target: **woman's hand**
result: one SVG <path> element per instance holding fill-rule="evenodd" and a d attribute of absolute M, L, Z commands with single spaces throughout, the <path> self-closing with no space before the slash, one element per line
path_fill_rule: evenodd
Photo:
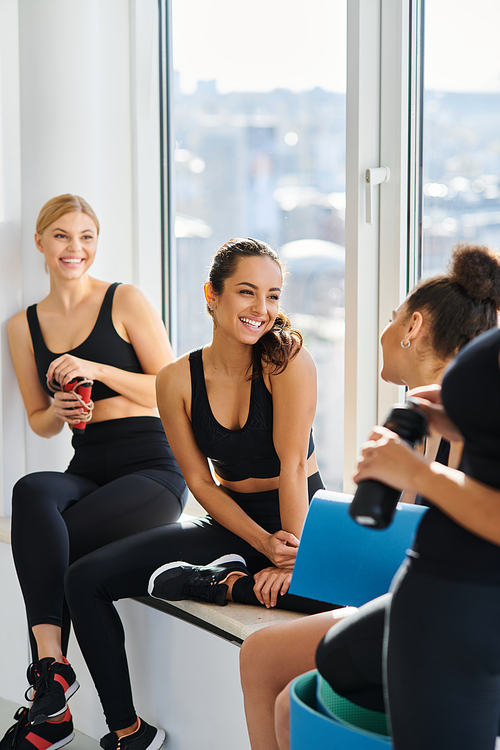
<path fill-rule="evenodd" d="M 299 541 L 295 535 L 283 530 L 281 530 L 269 536 L 267 539 L 263 550 L 261 550 L 266 557 L 279 568 L 289 570 L 293 569 L 297 552 Z"/>
<path fill-rule="evenodd" d="M 70 425 L 77 424 L 87 412 L 81 405 L 76 396 L 70 392 L 68 393 L 57 391 L 54 395 L 53 407 L 55 415 L 61 420 L 68 423 Z"/>
<path fill-rule="evenodd" d="M 84 360 L 69 354 L 64 354 L 52 361 L 46 375 L 48 383 L 55 379 L 61 387 L 76 378 L 97 379 L 98 371 L 98 364 L 87 360 Z"/>
<path fill-rule="evenodd" d="M 260 571 L 254 575 L 255 584 L 254 587 L 254 592 L 259 602 L 268 608 L 276 607 L 278 596 L 286 594 L 289 588 L 292 575 L 292 571 L 283 569 L 276 567 L 269 567 Z"/>
<path fill-rule="evenodd" d="M 415 388 L 409 391 L 407 395 L 418 407 L 422 411 L 426 414 L 430 426 L 445 438 L 451 442 L 458 442 L 463 441 L 463 436 L 445 412 L 441 398 L 441 386 L 436 384 L 434 385 L 426 386 Z"/>
<path fill-rule="evenodd" d="M 397 434 L 382 426 L 376 426 L 373 431 L 368 442 L 362 446 L 362 452 L 353 479 L 357 484 L 367 479 L 374 479 L 400 490 L 415 490 L 414 478 L 424 464 L 427 468 L 427 464 L 422 455 L 412 450 Z"/>

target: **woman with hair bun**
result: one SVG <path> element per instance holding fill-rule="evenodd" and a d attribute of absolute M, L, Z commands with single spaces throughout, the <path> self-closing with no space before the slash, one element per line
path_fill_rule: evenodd
<path fill-rule="evenodd" d="M 331 639 L 336 644 L 333 652 L 322 646 L 318 658 L 318 666 L 325 672 L 336 675 L 337 683 L 355 681 L 358 699 L 367 700 L 367 707 L 383 711 L 383 695 L 376 679 L 381 680 L 384 613 L 377 600 L 356 612 L 351 608 L 349 617 L 333 627 L 326 612 L 292 623 L 280 624 L 258 631 L 245 640 L 241 650 L 241 674 L 250 739 L 253 750 L 285 750 L 288 746 L 288 711 L 289 701 L 288 682 L 300 674 L 314 668 L 316 647 L 326 633 L 325 644 Z M 391 321 L 381 334 L 382 364 L 381 375 L 384 380 L 413 389 L 440 383 L 447 366 L 460 349 L 478 335 L 497 326 L 497 312 L 500 307 L 500 256 L 485 247 L 463 244 L 453 248 L 448 273 L 421 281 L 392 314 Z M 459 466 L 462 449 L 460 438 L 449 442 L 433 431 L 425 441 L 425 458 L 427 462 L 435 461 L 440 465 Z M 366 670 L 360 685 L 360 676 L 345 671 L 345 664 L 357 663 L 369 653 Z M 407 486 L 401 500 L 428 505 L 428 501 Z M 359 646 L 359 652 L 351 646 L 351 641 Z"/>
<path fill-rule="evenodd" d="M 157 377 L 157 400 L 167 437 L 190 489 L 207 514 L 204 518 L 149 530 L 127 540 L 119 541 L 76 562 L 66 576 L 66 593 L 79 643 L 95 682 L 110 729 L 128 726 L 132 732 L 137 719 L 133 705 L 121 623 L 113 604 L 117 599 L 147 595 L 168 600 L 192 599 L 224 605 L 229 601 L 308 612 L 328 610 L 332 606 L 287 593 L 308 504 L 315 491 L 323 486 L 316 462 L 311 428 L 316 406 L 316 370 L 299 332 L 293 329 L 279 307 L 283 278 L 279 257 L 266 243 L 246 238 L 230 240 L 216 252 L 204 291 L 208 309 L 213 321 L 213 337 L 208 345 L 181 357 L 164 368 Z M 117 746 L 113 731 L 102 741 L 105 750 Z M 119 741 L 121 750 L 126 746 L 126 738 Z"/>
<path fill-rule="evenodd" d="M 169 446 L 156 409 L 155 376 L 161 368 L 174 359 L 164 324 L 139 289 L 131 285 L 104 282 L 88 275 L 96 253 L 100 225 L 91 206 L 80 196 L 65 194 L 49 200 L 39 212 L 34 243 L 44 257 L 51 290 L 41 302 L 15 315 L 9 323 L 9 338 L 13 363 L 31 428 L 38 435 L 48 438 L 61 432 L 67 424 L 72 430 L 73 458 L 65 472 L 43 471 L 24 476 L 14 487 L 12 505 L 12 551 L 27 611 L 34 662 L 28 669 L 30 707 L 16 711 L 16 724 L 8 731 L 0 747 L 21 750 L 62 747 L 75 736 L 67 701 L 79 686 L 74 671 L 66 659 L 70 622 L 64 599 L 64 575 L 69 563 L 115 540 L 155 526 L 175 522 L 182 512 L 187 494 L 185 482 Z M 136 739 L 147 746 L 164 740 L 162 734 L 144 722 Z M 86 383 L 86 399 L 77 391 Z M 87 399 L 92 384 L 91 402 Z"/>
<path fill-rule="evenodd" d="M 444 372 L 442 383 L 415 388 L 410 394 L 427 416 L 431 427 L 449 440 L 464 442 L 459 470 L 426 460 L 385 427 L 376 427 L 363 448 L 354 481 L 375 479 L 398 489 L 426 497 L 430 508 L 419 523 L 414 546 L 392 582 L 391 592 L 361 607 L 352 617 L 326 633 L 316 652 L 316 667 L 337 693 L 363 708 L 388 713 L 394 750 L 493 750 L 499 729 L 500 695 L 500 332 L 496 326 L 500 299 L 500 272 L 499 255 L 484 247 L 460 245 L 454 251 L 448 283 L 445 276 L 422 282 L 406 302 L 406 310 L 429 309 L 437 318 L 429 343 L 445 354 L 446 324 L 455 331 L 455 345 L 463 347 Z M 286 698 L 283 692 L 278 702 L 280 750 L 287 749 Z"/>

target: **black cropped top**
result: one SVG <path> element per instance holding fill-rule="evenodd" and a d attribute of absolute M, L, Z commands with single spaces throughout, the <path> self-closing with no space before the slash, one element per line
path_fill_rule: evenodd
<path fill-rule="evenodd" d="M 273 443 L 273 407 L 272 396 L 266 387 L 262 376 L 252 381 L 248 419 L 240 430 L 230 430 L 219 424 L 212 413 L 207 393 L 204 375 L 202 356 L 202 348 L 191 352 L 189 356 L 192 392 L 191 420 L 195 440 L 201 452 L 211 460 L 218 476 L 227 481 L 239 481 L 249 478 L 268 478 L 280 476 L 280 462 Z M 314 444 L 311 430 L 308 451 L 308 457 L 314 452 Z"/>
<path fill-rule="evenodd" d="M 119 283 L 114 283 L 109 286 L 106 292 L 94 327 L 85 341 L 75 348 L 67 352 L 55 353 L 49 350 L 44 341 L 37 314 L 37 305 L 33 305 L 27 308 L 27 318 L 33 344 L 34 355 L 40 383 L 49 396 L 54 396 L 47 386 L 46 374 L 50 364 L 53 360 L 67 353 L 83 359 L 109 365 L 129 372 L 142 373 L 142 368 L 132 345 L 124 340 L 117 332 L 112 322 L 112 308 L 114 293 Z M 92 389 L 92 400 L 97 401 L 121 395 L 96 379 Z"/>
<path fill-rule="evenodd" d="M 493 329 L 474 340 L 461 351 L 446 370 L 442 385 L 442 400 L 447 413 L 464 435 L 464 448 L 459 468 L 467 475 L 493 488 L 500 489 L 500 330 Z M 500 546 L 485 540 L 465 529 L 440 510 L 432 505 L 421 521 L 416 540 L 413 564 L 422 571 L 446 578 L 487 583 L 500 583 Z"/>

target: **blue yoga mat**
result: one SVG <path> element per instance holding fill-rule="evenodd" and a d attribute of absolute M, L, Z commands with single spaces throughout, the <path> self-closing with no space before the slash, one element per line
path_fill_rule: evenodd
<path fill-rule="evenodd" d="M 376 530 L 360 526 L 348 515 L 348 509 L 352 496 L 320 489 L 315 495 L 309 509 L 301 539 L 289 593 L 341 605 L 359 606 L 387 592 L 394 575 L 412 544 L 416 529 L 427 507 L 399 502 L 392 525 L 383 530 Z"/>

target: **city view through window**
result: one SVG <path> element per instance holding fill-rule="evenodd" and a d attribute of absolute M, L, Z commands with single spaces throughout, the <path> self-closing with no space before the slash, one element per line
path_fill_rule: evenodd
<path fill-rule="evenodd" d="M 206 313 L 202 288 L 212 254 L 222 243 L 235 236 L 254 236 L 277 248 L 289 271 L 281 304 L 294 325 L 301 330 L 318 367 L 318 408 L 314 428 L 320 469 L 329 489 L 341 489 L 343 468 L 344 328 L 346 0 L 308 0 L 307 13 L 297 14 L 286 0 L 257 0 L 250 6 L 239 0 L 172 0 L 173 24 L 175 175 L 178 353 L 185 352 L 210 340 L 211 321 Z M 500 4 L 493 0 L 433 0 L 425 5 L 422 208 L 422 267 L 424 277 L 444 270 L 454 242 L 467 240 L 500 248 L 500 58 L 497 52 L 496 30 L 500 27 Z"/>
<path fill-rule="evenodd" d="M 309 14 L 294 14 L 288 1 L 254 2 L 251 6 L 238 0 L 217 0 L 209 4 L 199 0 L 173 0 L 175 186 L 178 299 L 178 352 L 184 352 L 210 341 L 211 321 L 205 310 L 203 287 L 211 257 L 216 249 L 231 237 L 248 236 L 262 239 L 278 250 L 288 270 L 281 306 L 304 337 L 318 368 L 318 407 L 314 430 L 319 466 L 328 488 L 341 490 L 343 467 L 344 290 L 345 140 L 345 0 L 312 0 Z"/>
<path fill-rule="evenodd" d="M 432 0 L 425 5 L 425 56 L 423 126 L 423 272 L 425 276 L 443 271 L 453 245 L 456 241 L 478 242 L 500 250 L 500 58 L 498 51 L 497 31 L 500 24 L 500 4 L 494 0 Z"/>

